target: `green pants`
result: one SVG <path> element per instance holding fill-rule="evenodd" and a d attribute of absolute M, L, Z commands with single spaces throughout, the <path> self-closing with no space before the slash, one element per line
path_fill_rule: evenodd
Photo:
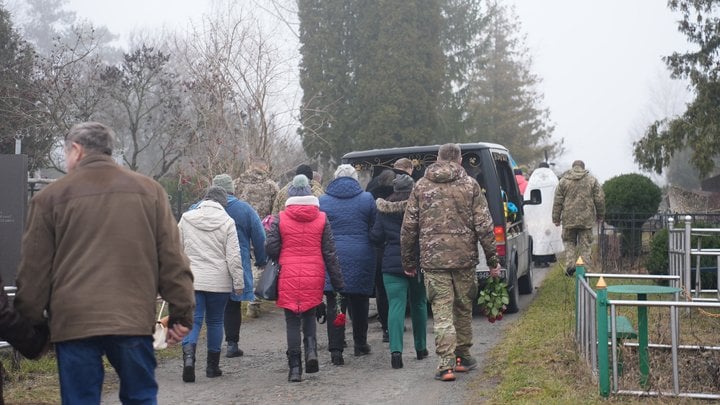
<path fill-rule="evenodd" d="M 427 318 L 427 301 L 425 287 L 418 277 L 409 278 L 404 276 L 383 273 L 383 280 L 389 305 L 388 316 L 388 330 L 390 341 L 390 352 L 403 352 L 403 340 L 404 324 L 408 294 L 410 299 L 410 309 L 415 351 L 426 350 Z"/>
<path fill-rule="evenodd" d="M 440 360 L 438 369 L 448 369 L 454 367 L 456 356 L 469 356 L 472 343 L 472 305 L 477 295 L 477 278 L 473 267 L 468 269 L 442 270 L 425 270 L 424 275 L 428 298 L 432 305 L 436 353 Z"/>

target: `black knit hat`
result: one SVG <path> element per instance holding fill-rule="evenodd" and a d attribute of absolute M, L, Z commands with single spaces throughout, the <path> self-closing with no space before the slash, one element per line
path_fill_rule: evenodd
<path fill-rule="evenodd" d="M 301 174 L 306 176 L 308 180 L 313 180 L 313 170 L 310 166 L 305 164 L 302 164 L 297 167 L 296 171 L 296 175 L 300 175 Z"/>

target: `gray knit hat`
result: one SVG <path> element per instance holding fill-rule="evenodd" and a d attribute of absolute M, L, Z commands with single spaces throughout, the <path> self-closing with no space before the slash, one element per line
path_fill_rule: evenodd
<path fill-rule="evenodd" d="M 288 197 L 301 196 L 305 196 L 312 195 L 311 187 L 309 185 L 309 181 L 307 177 L 303 174 L 299 174 L 294 177 L 292 184 L 288 188 Z"/>
<path fill-rule="evenodd" d="M 412 177 L 406 174 L 397 175 L 393 181 L 393 188 L 394 192 L 409 192 L 413 190 L 414 181 Z"/>
<path fill-rule="evenodd" d="M 207 190 L 204 199 L 214 201 L 220 204 L 225 208 L 227 204 L 227 194 L 226 190 L 221 187 L 217 186 L 210 186 Z"/>
<path fill-rule="evenodd" d="M 220 187 L 224 189 L 227 193 L 234 194 L 235 190 L 234 184 L 232 179 L 229 174 L 224 173 L 218 175 L 213 178 L 212 185 Z"/>

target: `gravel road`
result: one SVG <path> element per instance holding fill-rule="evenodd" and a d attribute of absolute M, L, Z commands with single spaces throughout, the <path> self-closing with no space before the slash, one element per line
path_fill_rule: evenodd
<path fill-rule="evenodd" d="M 282 311 L 266 303 L 261 317 L 256 319 L 244 319 L 241 331 L 241 347 L 245 352 L 245 356 L 229 359 L 224 357 L 224 346 L 220 364 L 223 374 L 220 378 L 209 379 L 204 376 L 205 360 L 204 340 L 199 342 L 195 383 L 184 383 L 181 379 L 182 361 L 180 357 L 159 362 L 156 373 L 160 388 L 158 400 L 160 404 L 365 404 L 373 403 L 396 404 L 481 403 L 483 398 L 472 397 L 482 385 L 490 387 L 495 383 L 481 378 L 487 352 L 501 340 L 504 327 L 516 322 L 519 314 L 507 315 L 502 321 L 491 324 L 484 317 L 476 316 L 473 321 L 474 343 L 472 350 L 481 367 L 466 374 L 458 373 L 456 382 L 440 382 L 433 379 L 434 370 L 437 365 L 434 349 L 431 318 L 428 323 L 428 348 L 431 354 L 425 360 L 417 360 L 412 345 L 410 319 L 406 318 L 404 368 L 396 370 L 391 368 L 388 344 L 381 341 L 382 333 L 379 323 L 371 319 L 367 342 L 372 346 L 372 354 L 354 358 L 352 348 L 345 349 L 345 366 L 333 366 L 330 362 L 325 325 L 318 325 L 318 349 L 320 364 L 320 373 L 304 374 L 302 383 L 287 383 L 288 368 L 285 353 L 285 325 Z M 536 289 L 549 269 L 537 267 L 534 271 Z M 116 390 L 104 395 L 103 404 L 119 404 Z M 521 296 L 521 314 L 535 296 L 535 293 Z M 352 347 L 352 333 L 349 326 L 346 335 Z"/>

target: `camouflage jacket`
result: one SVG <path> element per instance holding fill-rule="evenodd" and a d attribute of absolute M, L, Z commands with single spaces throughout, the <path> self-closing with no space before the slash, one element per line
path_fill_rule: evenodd
<path fill-rule="evenodd" d="M 596 220 L 602 220 L 605 213 L 604 193 L 597 179 L 579 166 L 575 166 L 563 174 L 555 191 L 552 215 L 553 223 L 561 223 L 565 229 L 591 229 Z"/>
<path fill-rule="evenodd" d="M 292 182 L 290 182 L 283 187 L 283 188 L 279 190 L 275 198 L 272 208 L 272 213 L 273 215 L 277 214 L 285 208 L 285 203 L 288 198 L 288 189 Z M 310 183 L 312 195 L 319 197 L 325 193 L 323 188 L 321 184 L 315 180 L 311 180 Z"/>
<path fill-rule="evenodd" d="M 235 181 L 236 197 L 249 203 L 255 210 L 260 218 L 262 219 L 271 213 L 273 203 L 279 190 L 277 183 L 269 178 L 269 174 L 265 171 L 255 168 L 250 168 L 239 176 Z"/>
<path fill-rule="evenodd" d="M 425 176 L 416 183 L 408 201 L 401 230 L 401 254 L 403 268 L 411 268 L 427 270 L 444 270 L 474 268 L 478 263 L 478 241 L 486 254 L 488 267 L 495 267 L 497 263 L 496 249 L 493 232 L 493 224 L 488 208 L 487 202 L 477 182 L 466 174 L 465 170 L 455 162 L 437 162 L 426 169 Z M 417 262 L 418 248 L 420 260 L 419 267 Z"/>

